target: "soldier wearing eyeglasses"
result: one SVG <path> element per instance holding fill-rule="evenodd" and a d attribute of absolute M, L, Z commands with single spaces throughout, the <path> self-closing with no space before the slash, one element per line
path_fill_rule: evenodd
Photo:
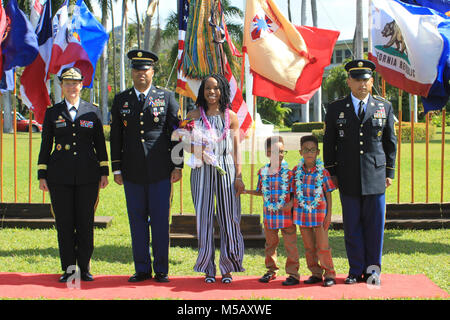
<path fill-rule="evenodd" d="M 345 283 L 350 284 L 366 280 L 375 272 L 378 280 L 381 269 L 381 261 L 384 231 L 385 213 L 385 190 L 391 185 L 394 174 L 396 151 L 396 139 L 394 125 L 394 111 L 391 104 L 383 98 L 376 96 L 372 96 L 371 92 L 374 80 L 372 75 L 376 65 L 369 60 L 354 60 L 344 65 L 348 74 L 347 83 L 351 91 L 347 97 L 333 102 L 328 106 L 325 122 L 325 131 L 323 144 L 325 165 L 340 192 L 343 214 L 344 231 L 346 250 L 350 268 Z"/>

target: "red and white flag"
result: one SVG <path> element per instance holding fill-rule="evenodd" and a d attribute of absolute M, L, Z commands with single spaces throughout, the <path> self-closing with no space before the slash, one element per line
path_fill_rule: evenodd
<path fill-rule="evenodd" d="M 30 21 L 33 27 L 36 28 L 39 22 L 44 9 L 44 5 L 47 0 L 34 0 L 34 2 L 33 6 L 31 10 L 30 17 Z"/>
<path fill-rule="evenodd" d="M 249 56 L 250 67 L 253 75 L 253 94 L 257 96 L 266 97 L 276 101 L 300 103 L 307 103 L 321 85 L 324 68 L 329 65 L 333 51 L 334 45 L 339 35 L 338 31 L 328 30 L 303 26 L 299 27 L 292 24 L 283 16 L 273 0 L 247 0 L 244 31 L 244 50 Z"/>
<path fill-rule="evenodd" d="M 83 84 L 84 86 L 88 86 L 91 82 L 94 69 L 88 55 L 82 46 L 79 37 L 77 39 L 77 34 L 72 32 L 71 27 L 71 23 L 68 16 L 68 0 L 66 0 L 64 3 L 54 16 L 53 21 L 54 38 L 51 59 L 49 69 L 49 73 L 59 75 L 62 68 L 72 66 L 79 68 L 84 77 Z"/>
<path fill-rule="evenodd" d="M 23 103 L 32 110 L 35 116 L 37 122 L 42 123 L 44 119 L 46 109 L 51 104 L 46 83 L 47 79 L 48 68 L 52 50 L 52 46 L 53 40 L 52 36 L 51 9 L 51 1 L 47 0 L 40 15 L 40 19 L 37 25 L 36 30 L 38 38 L 39 52 L 35 60 L 30 65 L 26 66 L 20 80 L 20 91 Z M 34 11 L 35 7 L 31 9 Z"/>

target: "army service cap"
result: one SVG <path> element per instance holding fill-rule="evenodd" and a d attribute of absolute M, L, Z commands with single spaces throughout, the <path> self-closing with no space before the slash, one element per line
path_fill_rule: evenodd
<path fill-rule="evenodd" d="M 368 79 L 373 76 L 372 75 L 376 67 L 374 63 L 368 60 L 359 59 L 357 60 L 353 60 L 349 62 L 345 65 L 345 69 L 348 73 L 349 76 L 355 79 Z"/>
<path fill-rule="evenodd" d="M 131 62 L 131 66 L 133 69 L 142 70 L 147 70 L 152 66 L 158 61 L 158 56 L 155 54 L 149 51 L 143 50 L 137 49 L 139 50 L 133 50 L 129 51 L 127 55 Z"/>
<path fill-rule="evenodd" d="M 64 68 L 61 72 L 61 76 L 60 74 L 59 79 L 60 81 L 67 80 L 73 80 L 82 81 L 84 78 L 80 70 L 81 69 L 79 69 L 75 67 L 68 67 L 70 68 Z"/>

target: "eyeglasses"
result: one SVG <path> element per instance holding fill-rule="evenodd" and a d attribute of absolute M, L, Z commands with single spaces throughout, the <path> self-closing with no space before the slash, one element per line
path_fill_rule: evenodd
<path fill-rule="evenodd" d="M 319 150 L 317 148 L 313 148 L 309 149 L 307 148 L 305 148 L 300 150 L 304 153 L 315 153 Z"/>

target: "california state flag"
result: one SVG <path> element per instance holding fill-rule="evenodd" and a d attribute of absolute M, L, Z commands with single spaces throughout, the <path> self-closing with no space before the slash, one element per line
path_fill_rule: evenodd
<path fill-rule="evenodd" d="M 324 68 L 330 63 L 334 45 L 339 35 L 338 31 L 329 30 L 312 27 L 296 26 L 289 22 L 280 11 L 273 0 L 247 0 L 246 5 L 244 32 L 244 50 L 248 55 L 251 70 L 254 78 L 253 83 L 253 94 L 279 101 L 288 102 L 305 103 L 311 98 L 321 85 Z"/>

